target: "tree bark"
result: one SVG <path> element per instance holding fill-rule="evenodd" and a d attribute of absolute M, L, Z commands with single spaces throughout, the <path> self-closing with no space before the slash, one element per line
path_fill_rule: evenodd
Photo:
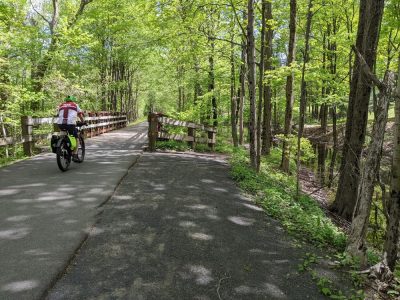
<path fill-rule="evenodd" d="M 237 104 L 235 80 L 235 71 L 234 50 L 234 46 L 231 42 L 231 52 L 230 56 L 231 70 L 231 80 L 230 87 L 231 109 L 231 131 L 233 143 L 234 147 L 238 147 L 237 121 L 236 119 L 237 117 Z M 234 35 L 234 34 L 232 34 L 231 39 L 233 43 Z"/>
<path fill-rule="evenodd" d="M 390 197 L 388 205 L 389 222 L 387 226 L 386 237 L 384 245 L 384 261 L 390 269 L 392 271 L 394 271 L 398 254 L 399 231 L 400 209 L 400 55 L 399 53 L 398 66 L 397 90 L 395 94 L 395 127 L 394 144 L 392 166 L 391 176 Z"/>
<path fill-rule="evenodd" d="M 261 47 L 260 53 L 259 74 L 259 88 L 258 93 L 259 95 L 257 111 L 257 123 L 256 146 L 256 161 L 257 165 L 256 168 L 258 173 L 260 171 L 261 155 L 261 130 L 263 105 L 264 91 L 263 93 L 264 87 L 264 80 L 265 60 L 266 44 L 265 46 L 266 38 L 266 0 L 262 1 L 261 15 L 262 13 L 261 24 L 261 37 L 260 41 Z"/>
<path fill-rule="evenodd" d="M 285 120 L 284 131 L 285 139 L 283 143 L 282 159 L 281 164 L 281 169 L 288 174 L 290 170 L 289 166 L 290 158 L 290 148 L 288 139 L 289 139 L 291 132 L 292 119 L 294 99 L 294 73 L 292 70 L 291 75 L 287 76 L 286 87 L 286 101 Z M 288 57 L 287 66 L 291 67 L 295 59 L 296 43 L 296 26 L 297 4 L 296 0 L 290 0 L 290 12 L 289 35 L 289 42 Z"/>
<path fill-rule="evenodd" d="M 248 69 L 248 79 L 250 111 L 249 121 L 250 157 L 250 163 L 252 167 L 255 171 L 257 167 L 256 140 L 256 72 L 255 49 L 254 26 L 254 0 L 248 0 L 248 13 L 247 36 L 247 47 Z"/>
<path fill-rule="evenodd" d="M 247 52 L 245 38 L 244 36 L 242 43 L 241 63 L 240 72 L 240 95 L 239 100 L 240 98 L 239 107 L 239 144 L 243 146 L 244 134 L 244 112 L 245 90 L 246 73 L 247 57 Z"/>
<path fill-rule="evenodd" d="M 215 128 L 218 124 L 217 117 L 218 117 L 217 110 L 217 102 L 216 97 L 214 92 L 215 88 L 215 73 L 214 58 L 215 46 L 215 42 L 213 38 L 210 38 L 210 41 L 211 53 L 209 57 L 209 86 L 208 91 L 212 93 L 211 101 L 212 109 L 212 113 L 213 125 Z"/>
<path fill-rule="evenodd" d="M 367 249 L 365 240 L 368 228 L 373 193 L 378 172 L 380 165 L 381 154 L 386 126 L 388 113 L 388 107 L 391 90 L 393 90 L 394 74 L 387 72 L 385 76 L 384 83 L 388 89 L 382 90 L 378 98 L 376 120 L 373 126 L 371 143 L 370 144 L 367 151 L 367 157 L 360 176 L 360 182 L 356 204 L 353 216 L 353 220 L 347 246 L 347 251 L 354 256 L 359 257 L 362 267 L 367 263 L 366 252 Z"/>
<path fill-rule="evenodd" d="M 272 130 L 271 126 L 272 118 L 272 91 L 270 83 L 265 83 L 263 92 L 264 100 L 263 120 L 262 139 L 262 148 L 261 155 L 269 155 L 272 143 Z M 267 25 L 265 53 L 266 54 L 265 61 L 265 71 L 269 71 L 272 70 L 272 62 L 273 50 L 272 46 L 273 38 L 273 31 L 271 23 L 273 19 L 272 12 L 272 3 L 269 1 L 262 1 L 265 2 L 266 16 L 266 21 Z"/>
<path fill-rule="evenodd" d="M 334 177 L 334 173 L 336 161 L 338 147 L 338 143 L 337 124 L 337 119 L 336 106 L 332 106 L 332 112 L 333 132 L 332 131 L 333 138 L 333 152 L 329 169 L 329 178 L 328 187 L 331 188 L 333 183 Z"/>
<path fill-rule="evenodd" d="M 365 138 L 368 115 L 368 108 L 370 97 L 371 88 L 364 73 L 360 71 L 360 61 L 356 55 L 353 71 L 349 100 L 346 125 L 346 130 L 341 163 L 339 183 L 335 200 L 330 209 L 347 220 L 351 220 L 357 197 L 357 193 L 360 173 L 359 166 L 360 157 Z M 360 3 L 360 14 L 356 45 L 372 71 L 376 58 L 376 52 L 380 25 L 382 17 L 384 5 L 384 0 L 362 0 Z"/>
<path fill-rule="evenodd" d="M 308 7 L 306 27 L 305 38 L 305 46 L 304 53 L 302 70 L 301 89 L 300 107 L 299 120 L 299 127 L 297 139 L 297 181 L 296 188 L 297 196 L 299 196 L 300 190 L 300 179 L 301 157 L 301 139 L 303 135 L 304 126 L 305 120 L 305 115 L 307 104 L 307 83 L 305 77 L 306 67 L 309 61 L 309 44 L 311 28 L 312 16 L 313 16 L 312 11 L 313 4 L 312 0 L 309 0 Z"/>

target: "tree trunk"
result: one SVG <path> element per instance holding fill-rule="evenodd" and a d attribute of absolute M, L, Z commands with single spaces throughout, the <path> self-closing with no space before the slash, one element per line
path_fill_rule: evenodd
<path fill-rule="evenodd" d="M 394 89 L 388 83 L 394 82 L 394 74 L 390 73 L 386 73 L 384 82 L 389 89 L 380 93 L 377 105 L 377 113 L 372 132 L 372 139 L 367 151 L 367 157 L 360 176 L 360 182 L 356 204 L 353 216 L 353 220 L 347 246 L 347 251 L 354 256 L 359 257 L 362 267 L 367 263 L 366 252 L 367 249 L 365 240 L 368 228 L 373 193 L 378 172 L 380 165 L 381 154 L 386 126 L 388 113 L 388 107 L 390 95 L 390 90 Z"/>
<path fill-rule="evenodd" d="M 261 12 L 262 16 L 261 21 L 262 26 L 261 27 L 261 37 L 260 41 L 261 47 L 260 55 L 259 72 L 259 89 L 258 91 L 259 95 L 257 113 L 257 118 L 256 151 L 256 168 L 258 173 L 260 171 L 261 155 L 261 129 L 262 117 L 263 103 L 264 91 L 263 93 L 264 85 L 264 79 L 265 57 L 265 53 L 266 29 L 266 0 L 262 0 L 262 7 Z"/>
<path fill-rule="evenodd" d="M 237 101 L 235 91 L 236 93 L 235 80 L 235 70 L 234 51 L 234 47 L 233 42 L 234 36 L 232 33 L 231 40 L 231 54 L 230 58 L 231 68 L 231 81 L 230 86 L 231 108 L 231 131 L 233 143 L 234 147 L 238 147 L 237 121 L 236 119 L 237 113 Z"/>
<path fill-rule="evenodd" d="M 289 167 L 290 157 L 290 147 L 288 139 L 289 139 L 291 132 L 292 119 L 294 99 L 294 72 L 293 70 L 289 76 L 287 76 L 286 87 L 286 103 L 285 120 L 284 131 L 285 139 L 283 143 L 282 159 L 281 163 L 281 167 L 284 172 L 289 173 L 290 169 Z M 289 34 L 290 32 L 289 42 L 288 57 L 287 66 L 291 66 L 295 59 L 296 43 L 296 22 L 297 4 L 296 0 L 290 0 L 290 15 Z"/>
<path fill-rule="evenodd" d="M 333 154 L 332 154 L 330 166 L 329 171 L 329 180 L 328 187 L 331 188 L 333 183 L 334 177 L 334 172 L 337 154 L 338 147 L 338 143 L 337 124 L 337 119 L 336 106 L 333 106 L 332 109 L 333 133 L 332 131 L 333 139 Z"/>
<path fill-rule="evenodd" d="M 327 153 L 327 147 L 326 143 L 322 142 L 319 142 L 317 146 L 318 154 L 318 175 L 320 180 L 320 184 L 323 185 L 324 185 L 325 181 L 325 176 L 326 168 L 325 164 Z"/>
<path fill-rule="evenodd" d="M 360 72 L 360 60 L 356 57 L 354 66 L 350 92 L 345 135 L 340 173 L 339 183 L 335 200 L 330 209 L 334 212 L 350 221 L 351 219 L 357 197 L 357 193 L 359 180 L 359 162 L 362 149 L 365 139 L 366 128 L 368 116 L 368 107 L 371 89 L 363 72 Z M 377 44 L 379 34 L 379 29 L 382 17 L 384 5 L 384 0 L 362 0 L 360 3 L 360 19 L 358 29 L 356 46 L 364 57 L 371 71 L 375 65 Z"/>
<path fill-rule="evenodd" d="M 328 110 L 328 105 L 324 103 L 324 104 L 321 105 L 320 110 L 320 119 L 322 132 L 325 133 L 327 132 L 328 118 L 328 114 L 329 108 Z M 326 96 L 326 92 L 324 92 L 324 96 Z"/>
<path fill-rule="evenodd" d="M 394 144 L 391 177 L 390 197 L 388 205 L 389 223 L 387 227 L 385 243 L 384 244 L 384 260 L 388 267 L 393 271 L 395 267 L 398 253 L 399 231 L 400 209 L 400 55 L 399 53 L 398 65 L 398 69 L 397 90 L 395 96 L 395 127 Z"/>
<path fill-rule="evenodd" d="M 241 60 L 240 75 L 240 89 L 239 116 L 239 144 L 243 146 L 244 132 L 244 111 L 245 91 L 246 69 L 247 61 L 247 57 L 246 53 L 247 53 L 245 41 L 243 39 L 242 46 Z"/>
<path fill-rule="evenodd" d="M 270 83 L 266 83 L 264 86 L 264 92 L 263 90 L 264 98 L 263 123 L 262 136 L 262 149 L 261 153 L 264 155 L 269 155 L 271 150 L 272 142 L 272 131 L 271 127 L 272 117 L 272 91 Z M 267 30 L 266 35 L 266 45 L 265 70 L 268 71 L 272 70 L 272 66 L 273 46 L 272 44 L 273 40 L 273 30 L 271 24 L 272 19 L 273 21 L 272 10 L 272 3 L 269 1 L 262 1 L 265 2 Z"/>
<path fill-rule="evenodd" d="M 306 27 L 305 40 L 305 46 L 304 53 L 302 70 L 301 89 L 300 107 L 299 122 L 299 127 L 297 139 L 297 181 L 296 188 L 297 196 L 299 196 L 300 190 L 300 179 L 301 157 L 301 139 L 303 135 L 304 126 L 305 120 L 305 115 L 307 104 L 307 83 L 305 77 L 306 66 L 309 61 L 309 44 L 311 28 L 312 16 L 313 16 L 312 11 L 313 4 L 312 0 L 309 0 L 308 7 Z"/>
<path fill-rule="evenodd" d="M 212 112 L 213 126 L 217 126 L 218 125 L 217 116 L 218 118 L 217 111 L 217 103 L 215 93 L 215 73 L 214 58 L 215 46 L 215 42 L 213 38 L 210 39 L 211 45 L 211 53 L 209 57 L 209 86 L 208 91 L 212 93 L 211 103 L 212 107 Z"/>
<path fill-rule="evenodd" d="M 248 13 L 247 36 L 247 47 L 248 69 L 248 78 L 249 96 L 250 110 L 249 123 L 250 163 L 252 168 L 256 170 L 257 166 L 256 147 L 256 72 L 255 49 L 254 26 L 254 0 L 248 0 Z"/>

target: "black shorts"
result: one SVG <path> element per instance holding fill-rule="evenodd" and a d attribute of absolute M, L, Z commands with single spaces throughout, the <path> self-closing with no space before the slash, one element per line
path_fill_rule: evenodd
<path fill-rule="evenodd" d="M 72 135 L 76 138 L 78 138 L 78 131 L 76 127 L 76 125 L 68 124 L 57 124 L 60 130 L 65 131 L 66 131 L 71 135 Z"/>

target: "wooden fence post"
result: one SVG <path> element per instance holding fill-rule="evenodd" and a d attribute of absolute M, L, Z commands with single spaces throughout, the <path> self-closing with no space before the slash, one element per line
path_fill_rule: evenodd
<path fill-rule="evenodd" d="M 21 119 L 21 128 L 22 136 L 25 141 L 24 140 L 23 146 L 24 154 L 28 156 L 32 156 L 33 155 L 34 143 L 32 135 L 33 131 L 33 124 L 32 117 L 28 116 L 22 116 Z"/>
<path fill-rule="evenodd" d="M 6 139 L 7 137 L 7 133 L 3 122 L 3 118 L 1 114 L 0 115 L 0 121 L 2 132 L 3 138 Z M 10 157 L 9 156 L 8 145 L 5 146 L 5 150 L 6 158 Z"/>
<path fill-rule="evenodd" d="M 213 151 L 215 150 L 215 130 L 213 129 L 212 131 L 208 131 L 208 139 L 211 139 L 212 141 L 212 143 L 208 143 L 209 148 Z"/>
<path fill-rule="evenodd" d="M 148 118 L 149 125 L 148 128 L 148 133 L 149 147 L 149 151 L 154 152 L 156 149 L 156 142 L 158 134 L 158 119 L 157 115 L 153 113 L 149 113 Z"/>
<path fill-rule="evenodd" d="M 189 141 L 188 143 L 191 149 L 195 149 L 196 142 L 195 139 L 196 132 L 195 128 L 188 127 L 188 135 L 189 137 L 193 137 L 193 141 Z"/>

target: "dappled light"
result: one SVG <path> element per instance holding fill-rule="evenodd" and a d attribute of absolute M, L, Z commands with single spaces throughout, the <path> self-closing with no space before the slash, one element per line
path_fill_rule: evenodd
<path fill-rule="evenodd" d="M 45 153 L 0 169 L 0 246 L 2 255 L 0 257 L 0 299 L 38 299 L 63 268 L 89 231 L 91 236 L 101 235 L 105 230 L 97 228 L 90 231 L 100 207 L 112 194 L 118 184 L 129 168 L 138 158 L 145 140 L 146 124 L 133 128 L 126 128 L 90 139 L 86 139 L 87 149 L 85 161 L 81 164 L 72 164 L 67 172 L 63 173 L 57 167 L 55 155 L 51 153 Z"/>
<path fill-rule="evenodd" d="M 241 205 L 246 206 L 244 207 L 248 208 L 252 210 L 261 211 L 263 210 L 261 207 L 254 205 L 246 203 L 241 203 Z"/>
<path fill-rule="evenodd" d="M 238 225 L 245 226 L 249 226 L 253 225 L 255 221 L 254 219 L 250 219 L 245 217 L 235 216 L 231 216 L 227 218 L 232 222 Z"/>
<path fill-rule="evenodd" d="M 29 228 L 14 228 L 16 229 L 1 230 L 0 233 L 0 240 L 14 240 L 21 239 L 25 237 L 30 233 L 31 229 Z"/>
<path fill-rule="evenodd" d="M 189 236 L 194 239 L 199 240 L 204 240 L 204 241 L 208 240 L 212 240 L 214 236 L 203 233 L 197 232 L 195 233 L 189 233 Z"/>
<path fill-rule="evenodd" d="M 66 299 L 70 297 L 81 298 L 85 295 L 100 295 L 106 299 L 111 298 L 118 291 L 119 298 L 128 299 L 140 295 L 144 299 L 158 298 L 163 299 L 218 299 L 218 292 L 222 299 L 296 299 L 298 288 L 311 299 L 319 299 L 319 293 L 297 269 L 305 250 L 293 250 L 292 241 L 283 235 L 278 223 L 266 217 L 262 209 L 240 193 L 230 178 L 224 161 L 213 160 L 210 155 L 162 153 L 145 153 L 124 179 L 110 201 L 106 203 L 97 223 L 91 230 L 88 238 L 73 263 L 73 267 L 49 294 L 49 299 Z M 289 269 L 291 281 L 287 281 L 282 274 L 287 274 Z M 295 290 L 292 283 L 295 279 L 297 283 Z"/>
<path fill-rule="evenodd" d="M 38 282 L 34 280 L 29 281 L 29 280 L 25 281 L 22 281 L 9 283 L 2 286 L 1 289 L 2 290 L 4 291 L 17 292 L 27 291 L 32 289 L 38 286 Z"/>

